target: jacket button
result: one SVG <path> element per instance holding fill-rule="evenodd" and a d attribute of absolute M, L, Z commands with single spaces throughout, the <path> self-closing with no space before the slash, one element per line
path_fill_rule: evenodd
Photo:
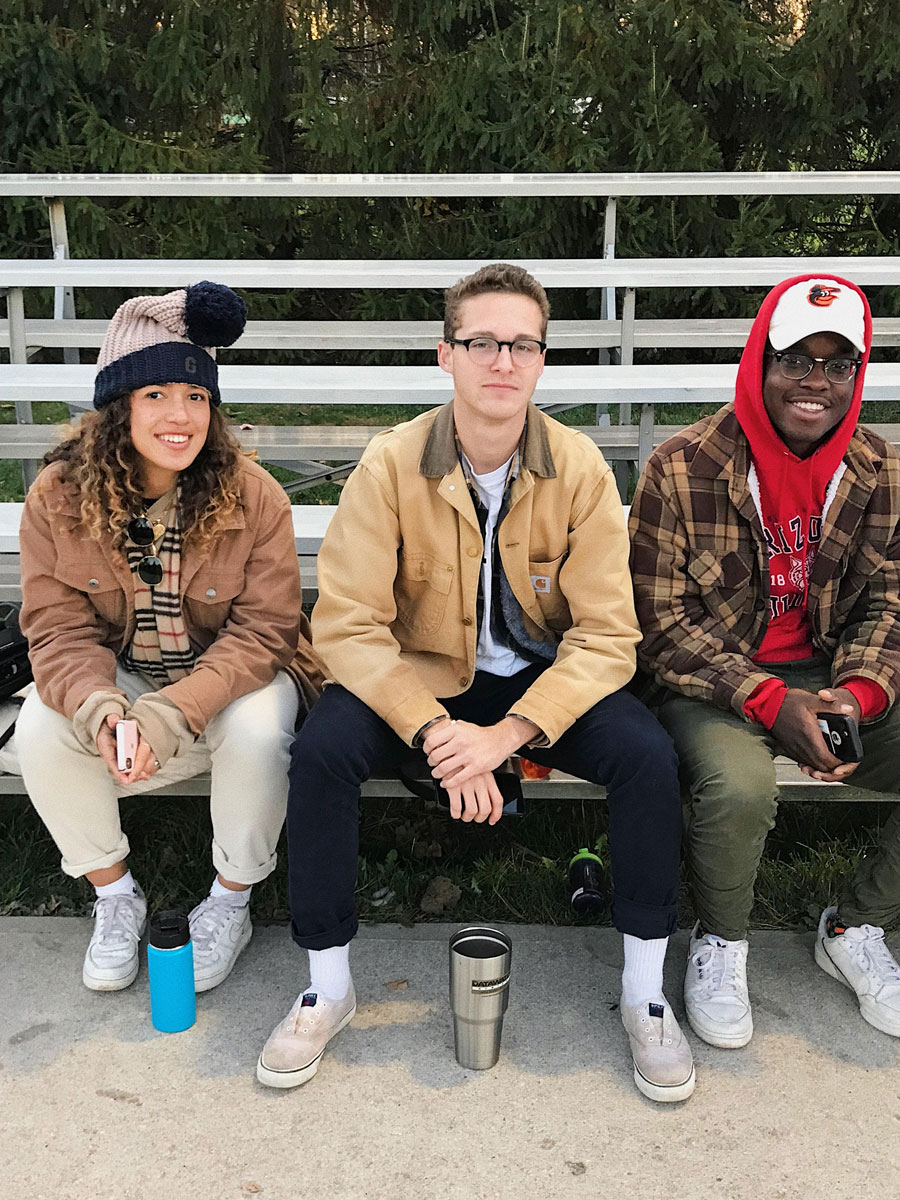
<path fill-rule="evenodd" d="M 463 625 L 470 626 L 474 623 L 471 617 L 466 616 L 462 620 Z"/>
<path fill-rule="evenodd" d="M 479 556 L 480 552 L 479 548 L 474 546 L 470 546 L 467 552 L 470 557 L 474 557 Z"/>
<path fill-rule="evenodd" d="M 99 580 L 95 578 L 90 578 L 88 582 L 90 588 L 95 588 L 99 587 Z"/>
<path fill-rule="evenodd" d="M 460 677 L 460 685 L 466 687 L 469 683 L 469 678 L 465 676 Z"/>
<path fill-rule="evenodd" d="M 212 588 L 208 588 L 206 591 L 206 596 L 213 599 L 216 595 L 216 589 Z"/>

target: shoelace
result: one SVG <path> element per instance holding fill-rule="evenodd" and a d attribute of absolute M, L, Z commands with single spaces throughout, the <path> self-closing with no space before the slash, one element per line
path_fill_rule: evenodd
<path fill-rule="evenodd" d="M 874 974 L 884 983 L 893 983 L 900 984 L 900 969 L 884 940 L 884 932 L 882 928 L 865 924 L 859 927 L 860 934 L 849 938 L 844 934 L 845 941 L 853 957 L 864 971 L 871 968 Z"/>
<path fill-rule="evenodd" d="M 129 940 L 138 938 L 138 924 L 135 906 L 135 897 L 123 894 L 99 898 L 95 901 L 92 914 L 96 920 L 95 941 L 107 948 L 126 946 Z"/>
<path fill-rule="evenodd" d="M 707 935 L 701 948 L 692 954 L 691 959 L 698 969 L 699 977 L 704 984 L 706 992 L 729 992 L 737 996 L 739 990 L 736 978 L 739 952 L 738 948 L 724 945 Z"/>
<path fill-rule="evenodd" d="M 240 910 L 225 898 L 217 898 L 208 896 L 198 905 L 191 923 L 191 940 L 199 950 L 208 950 L 221 934 L 233 915 Z"/>

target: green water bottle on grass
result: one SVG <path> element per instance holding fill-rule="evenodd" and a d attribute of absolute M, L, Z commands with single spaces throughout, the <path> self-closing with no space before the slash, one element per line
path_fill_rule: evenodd
<path fill-rule="evenodd" d="M 603 864 L 598 855 L 586 848 L 581 848 L 571 860 L 569 866 L 568 878 L 571 906 L 578 915 L 597 916 L 605 910 L 607 902 L 603 886 Z"/>

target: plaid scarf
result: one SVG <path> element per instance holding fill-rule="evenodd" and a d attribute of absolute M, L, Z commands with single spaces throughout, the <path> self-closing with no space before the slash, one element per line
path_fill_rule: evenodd
<path fill-rule="evenodd" d="M 180 604 L 179 593 L 182 540 L 179 519 L 179 495 L 177 489 L 172 489 L 146 509 L 145 515 L 155 525 L 159 524 L 165 527 L 160 541 L 146 547 L 126 546 L 126 556 L 133 578 L 136 622 L 133 639 L 123 656 L 123 665 L 130 670 L 136 670 L 164 684 L 177 681 L 189 674 L 195 663 L 195 655 L 187 635 Z M 138 575 L 138 565 L 145 556 L 154 552 L 160 557 L 163 571 L 162 582 L 154 588 L 147 584 Z"/>

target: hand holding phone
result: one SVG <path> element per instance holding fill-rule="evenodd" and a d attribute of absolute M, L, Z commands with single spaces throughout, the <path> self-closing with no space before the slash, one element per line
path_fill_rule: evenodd
<path fill-rule="evenodd" d="M 859 763 L 864 753 L 856 722 L 852 716 L 830 712 L 819 712 L 815 715 L 826 745 L 835 758 L 847 763 Z"/>
<path fill-rule="evenodd" d="M 120 772 L 129 773 L 133 768 L 138 746 L 139 737 L 137 721 L 124 719 L 118 722 L 115 727 L 117 758 L 117 766 Z"/>

